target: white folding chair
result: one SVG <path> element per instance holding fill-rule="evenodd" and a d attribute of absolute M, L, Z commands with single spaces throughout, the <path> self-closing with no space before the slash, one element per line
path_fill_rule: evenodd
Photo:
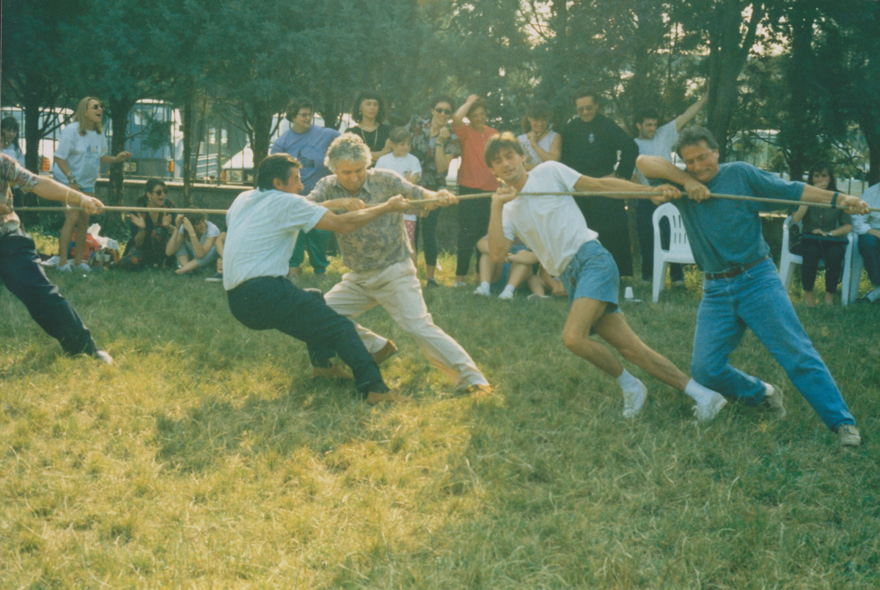
<path fill-rule="evenodd" d="M 688 242 L 687 235 L 678 209 L 672 203 L 667 203 L 660 206 L 654 211 L 652 219 L 654 231 L 654 258 L 652 298 L 653 302 L 658 302 L 660 293 L 665 286 L 666 272 L 669 263 L 696 264 Z M 664 250 L 661 245 L 660 220 L 665 217 L 668 221 L 670 228 L 670 241 L 668 250 Z"/>
<path fill-rule="evenodd" d="M 851 232 L 847 235 L 848 243 L 844 258 L 844 265 L 842 277 L 842 304 L 847 305 L 853 302 L 857 296 L 863 261 L 858 251 L 856 234 Z M 792 217 L 788 215 L 783 224 L 782 248 L 780 260 L 779 275 L 787 292 L 791 283 L 795 265 L 803 264 L 802 256 L 793 254 L 789 252 L 790 236 L 790 229 L 793 224 Z"/>

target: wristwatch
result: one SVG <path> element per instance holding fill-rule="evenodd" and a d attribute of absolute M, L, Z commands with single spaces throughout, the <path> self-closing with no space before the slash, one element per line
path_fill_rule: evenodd
<path fill-rule="evenodd" d="M 77 182 L 76 176 L 72 174 L 68 176 L 68 180 L 69 184 L 73 184 Z"/>

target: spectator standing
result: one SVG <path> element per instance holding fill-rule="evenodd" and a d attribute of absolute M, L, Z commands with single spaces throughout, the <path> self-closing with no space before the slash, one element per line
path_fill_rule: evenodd
<path fill-rule="evenodd" d="M 432 112 L 429 118 L 414 117 L 407 126 L 413 134 L 411 152 L 420 160 L 422 171 L 419 184 L 429 190 L 436 191 L 446 188 L 446 177 L 451 161 L 461 155 L 458 137 L 453 134 L 449 122 L 454 111 L 454 102 L 449 96 L 437 96 L 432 101 Z M 438 253 L 437 231 L 440 209 L 435 209 L 417 220 L 415 241 L 417 250 L 419 236 L 423 239 L 426 270 L 426 287 L 439 287 L 435 277 Z"/>
<path fill-rule="evenodd" d="M 399 173 L 406 181 L 417 185 L 422 172 L 420 161 L 410 153 L 412 134 L 406 127 L 398 127 L 391 130 L 389 137 L 392 148 L 392 152 L 379 158 L 374 167 L 378 170 L 389 170 Z M 414 265 L 418 267 L 415 243 L 415 233 L 418 216 L 412 213 L 404 213 L 403 218 L 407 235 L 412 247 L 412 258 Z"/>
<path fill-rule="evenodd" d="M 639 146 L 617 124 L 598 112 L 601 105 L 599 93 L 583 87 L 576 93 L 575 104 L 578 116 L 568 123 L 562 133 L 562 162 L 583 175 L 595 178 L 617 177 L 628 180 L 632 177 Z M 633 276 L 632 256 L 625 202 L 621 200 L 604 197 L 577 197 L 576 202 L 590 228 L 598 233 L 600 242 L 611 254 L 618 268 L 620 276 Z"/>
<path fill-rule="evenodd" d="M 660 117 L 656 110 L 651 108 L 641 110 L 636 116 L 636 127 L 639 134 L 635 140 L 639 150 L 639 155 L 658 156 L 672 162 L 672 148 L 679 136 L 680 131 L 699 113 L 708 101 L 708 93 L 672 121 L 658 127 Z M 648 281 L 653 280 L 654 235 L 653 224 L 653 214 L 657 207 L 649 200 L 639 200 L 637 204 L 637 227 L 642 264 L 642 279 Z M 673 284 L 682 284 L 684 279 L 683 265 L 676 263 L 670 265 L 670 274 Z M 661 245 L 665 248 L 669 248 L 670 232 L 668 221 L 664 218 L 661 222 Z M 637 168 L 635 175 L 637 182 L 646 185 L 651 184 Z"/>
<path fill-rule="evenodd" d="M 498 185 L 496 178 L 485 162 L 483 156 L 488 140 L 498 132 L 487 125 L 487 101 L 476 95 L 470 95 L 453 115 L 452 128 L 461 143 L 462 158 L 458 173 L 459 195 L 464 196 L 471 194 L 496 191 Z M 489 198 L 460 201 L 458 208 L 458 217 L 459 227 L 457 245 L 457 265 L 454 287 L 465 287 L 471 258 L 475 251 L 478 240 L 486 234 L 489 220 L 490 206 Z M 464 122 L 466 116 L 469 122 L 466 126 Z"/>
<path fill-rule="evenodd" d="M 313 125 L 314 109 L 312 101 L 304 96 L 292 99 L 288 107 L 287 117 L 293 126 L 272 144 L 270 154 L 286 153 L 296 159 L 300 164 L 301 180 L 304 188 L 302 194 L 307 194 L 312 190 L 319 180 L 330 173 L 324 164 L 324 160 L 328 146 L 340 133 L 334 129 Z M 328 266 L 327 250 L 332 233 L 319 229 L 313 229 L 298 233 L 297 241 L 291 257 L 289 275 L 294 277 L 300 274 L 306 251 L 315 274 L 324 275 Z"/>
<path fill-rule="evenodd" d="M 552 115 L 552 109 L 546 101 L 541 100 L 531 104 L 522 122 L 523 134 L 517 137 L 523 147 L 526 159 L 525 167 L 527 171 L 545 161 L 560 161 L 562 146 L 562 139 L 560 135 L 550 129 L 550 119 Z"/>
<path fill-rule="evenodd" d="M 5 117 L 0 122 L 0 145 L 2 153 L 5 154 L 17 162 L 23 169 L 25 167 L 24 154 L 19 145 L 19 122 L 13 117 Z M 13 201 L 16 208 L 23 206 L 22 194 L 21 190 L 17 185 L 10 188 L 13 193 Z"/>
<path fill-rule="evenodd" d="M 390 127 L 386 121 L 387 115 L 387 105 L 384 99 L 379 93 L 371 91 L 359 93 L 352 108 L 352 118 L 359 124 L 346 131 L 361 137 L 370 149 L 373 165 L 377 162 L 379 158 L 391 152 L 391 146 L 389 141 Z"/>
<path fill-rule="evenodd" d="M 101 163 L 122 163 L 133 154 L 124 151 L 112 157 L 108 155 L 108 145 L 102 129 L 103 107 L 99 99 L 92 97 L 85 97 L 79 102 L 73 117 L 73 122 L 63 129 L 54 156 L 53 176 L 55 180 L 73 189 L 93 197 Z M 74 267 L 78 270 L 90 271 L 90 267 L 83 259 L 89 215 L 85 210 L 66 210 L 65 221 L 60 233 L 59 242 L 59 271 L 70 272 Z M 68 259 L 69 242 L 75 230 L 74 259 L 71 263 Z"/>
<path fill-rule="evenodd" d="M 803 227 L 801 231 L 802 257 L 801 273 L 805 304 L 809 307 L 815 307 L 813 290 L 820 260 L 825 260 L 825 305 L 833 305 L 837 288 L 842 272 L 844 258 L 848 242 L 846 236 L 852 231 L 852 217 L 840 208 L 826 209 L 803 205 L 791 215 L 793 223 L 803 222 Z M 827 162 L 818 162 L 809 171 L 807 184 L 826 190 L 837 191 L 832 165 Z"/>

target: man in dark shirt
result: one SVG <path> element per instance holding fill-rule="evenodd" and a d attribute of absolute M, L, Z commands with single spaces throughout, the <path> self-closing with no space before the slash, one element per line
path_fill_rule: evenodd
<path fill-rule="evenodd" d="M 578 117 L 568 123 L 562 133 L 562 162 L 583 175 L 597 178 L 615 176 L 628 180 L 632 177 L 636 159 L 639 154 L 638 146 L 628 134 L 610 119 L 598 113 L 600 104 L 598 92 L 583 88 L 576 93 L 575 101 Z M 599 234 L 599 239 L 605 248 L 612 254 L 621 276 L 633 276 L 632 257 L 625 206 L 625 201 L 601 197 L 576 198 L 577 203 L 589 226 Z"/>

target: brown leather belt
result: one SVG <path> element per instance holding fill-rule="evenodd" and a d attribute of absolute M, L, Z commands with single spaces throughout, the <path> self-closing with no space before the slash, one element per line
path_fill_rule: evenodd
<path fill-rule="evenodd" d="M 770 258 L 770 256 L 768 255 L 760 259 L 741 265 L 732 268 L 726 271 L 717 273 L 704 273 L 705 280 L 712 280 L 732 278 L 737 276 L 749 269 Z"/>

